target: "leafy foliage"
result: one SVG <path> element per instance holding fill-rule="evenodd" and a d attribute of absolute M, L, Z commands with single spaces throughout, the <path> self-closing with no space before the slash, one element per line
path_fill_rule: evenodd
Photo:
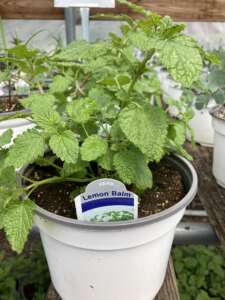
<path fill-rule="evenodd" d="M 66 162 L 69 163 L 76 163 L 76 162 L 78 158 L 79 148 L 78 141 L 75 136 L 73 132 L 69 130 L 65 130 L 67 131 L 53 135 L 50 139 L 49 144 L 52 150 L 61 160 Z"/>
<path fill-rule="evenodd" d="M 32 162 L 40 156 L 44 156 L 44 139 L 42 135 L 35 129 L 33 129 L 26 131 L 23 135 L 19 135 L 15 140 L 15 141 L 14 145 L 10 148 L 9 154 L 6 160 L 6 165 L 10 166 L 10 165 L 15 167 L 18 168 L 28 163 Z"/>
<path fill-rule="evenodd" d="M 143 14 L 143 18 L 136 20 L 123 16 L 125 20 L 121 28 L 122 35 L 110 34 L 107 40 L 90 44 L 84 41 L 77 41 L 48 55 L 41 56 L 35 49 L 28 49 L 21 44 L 9 51 L 8 62 L 17 64 L 24 71 L 31 67 L 21 64 L 24 60 L 32 65 L 39 64 L 35 74 L 31 73 L 31 79 L 39 91 L 20 101 L 22 105 L 30 110 L 30 119 L 37 125 L 35 129 L 29 130 L 16 138 L 13 145 L 4 150 L 4 144 L 9 141 L 9 137 L 1 137 L 0 156 L 1 166 L 0 181 L 4 182 L 3 176 L 12 176 L 13 180 L 9 180 L 10 188 L 4 183 L 0 194 L 3 219 L 3 226 L 14 249 L 20 252 L 31 224 L 33 207 L 30 197 L 35 189 L 43 184 L 70 181 L 85 183 L 95 179 L 108 177 L 119 178 L 126 183 L 141 191 L 152 187 L 154 179 L 149 168 L 149 162 L 159 162 L 163 156 L 172 152 L 188 156 L 183 147 L 184 140 L 191 114 L 186 101 L 174 101 L 164 90 L 157 72 L 158 68 L 165 68 L 175 81 L 189 91 L 191 86 L 197 81 L 205 60 L 216 61 L 215 57 L 206 54 L 195 41 L 183 33 L 185 25 L 173 23 L 169 17 L 162 17 L 125 0 L 119 0 L 139 13 Z M 31 163 L 42 165 L 48 165 L 55 168 L 57 176 L 40 180 L 25 178 L 21 170 L 17 170 L 17 175 L 25 181 L 26 185 L 22 187 L 15 180 L 14 168 L 21 168 Z M 173 118 L 169 110 L 175 105 L 179 112 L 177 118 Z M 43 77 L 47 72 L 51 82 L 46 87 L 43 83 Z M 33 62 L 32 57 L 39 59 Z M 21 197 L 26 199 L 21 203 Z"/>
<path fill-rule="evenodd" d="M 33 211 L 35 207 L 34 203 L 32 201 L 28 200 L 23 200 L 25 201 L 21 201 L 14 203 L 13 203 L 6 208 L 6 211 L 3 217 L 3 226 L 5 230 L 7 237 L 9 241 L 12 246 L 12 249 L 20 253 L 22 252 L 25 241 L 26 242 L 28 234 L 32 226 L 33 222 Z"/>
<path fill-rule="evenodd" d="M 50 278 L 47 265 L 43 251 L 39 243 L 33 243 L 32 248 L 29 255 L 23 254 L 13 257 L 6 257 L 5 251 L 0 251 L 0 290 L 1 300 L 43 300 L 45 296 L 50 283 Z"/>
<path fill-rule="evenodd" d="M 139 148 L 151 161 L 159 161 L 162 157 L 164 153 L 164 146 L 167 133 L 167 126 L 168 126 L 166 114 L 160 108 L 148 106 L 143 107 L 128 107 L 121 111 L 119 118 L 119 123 L 122 130 L 125 135 L 129 141 Z"/>
<path fill-rule="evenodd" d="M 198 81 L 196 81 L 190 90 L 184 89 L 183 100 L 187 102 L 188 104 L 193 103 L 196 109 L 200 110 L 206 108 L 210 102 L 214 101 L 217 105 L 221 105 L 225 103 L 225 52 L 223 49 L 219 49 L 219 50 L 208 54 L 214 61 L 214 57 L 218 57 L 215 61 L 216 64 L 211 64 L 207 65 L 204 72 Z"/>
<path fill-rule="evenodd" d="M 181 295 L 181 300 L 221 300 L 225 299 L 225 288 L 224 284 L 225 278 L 225 253 L 221 250 L 213 247 L 195 246 L 184 246 L 182 247 L 176 247 L 173 252 L 173 257 L 175 269 L 177 276 L 178 281 L 178 285 Z"/>
<path fill-rule="evenodd" d="M 81 149 L 81 156 L 84 161 L 90 161 L 95 160 L 100 157 L 104 155 L 106 153 L 107 149 L 108 146 L 106 141 L 97 135 L 93 135 L 88 137 L 87 137 L 83 143 Z"/>

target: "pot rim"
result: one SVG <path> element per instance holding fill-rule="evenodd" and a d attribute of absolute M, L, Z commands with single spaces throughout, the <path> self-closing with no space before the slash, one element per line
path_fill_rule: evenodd
<path fill-rule="evenodd" d="M 28 109 L 20 109 L 22 110 L 7 112 L 0 112 L 0 116 L 12 116 L 17 114 L 18 113 L 27 113 L 31 111 Z"/>
<path fill-rule="evenodd" d="M 221 118 L 219 118 L 219 117 L 214 115 L 214 113 L 218 108 L 219 107 L 223 105 L 216 105 L 216 106 L 211 108 L 209 111 L 210 115 L 215 119 L 220 120 L 223 122 L 225 122 L 225 120 Z"/>
<path fill-rule="evenodd" d="M 198 179 L 196 171 L 191 163 L 184 158 L 178 155 L 174 155 L 167 158 L 175 163 L 176 160 L 177 167 L 183 168 L 183 180 L 189 181 L 189 189 L 185 196 L 177 203 L 169 208 L 158 213 L 145 217 L 132 220 L 116 222 L 92 222 L 82 221 L 57 215 L 42 208 L 36 205 L 35 213 L 40 217 L 48 219 L 64 225 L 75 227 L 81 227 L 85 229 L 94 230 L 108 230 L 125 229 L 123 228 L 142 226 L 146 224 L 155 223 L 167 218 L 173 215 L 187 206 L 194 198 L 197 192 L 198 184 Z"/>

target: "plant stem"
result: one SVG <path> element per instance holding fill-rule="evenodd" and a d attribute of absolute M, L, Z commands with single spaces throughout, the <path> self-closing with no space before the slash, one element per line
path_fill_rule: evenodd
<path fill-rule="evenodd" d="M 0 16 L 0 32 L 2 40 L 3 48 L 6 49 L 7 49 L 7 44 L 5 32 L 2 18 Z"/>
<path fill-rule="evenodd" d="M 134 86 L 141 75 L 145 72 L 145 68 L 146 64 L 152 57 L 155 52 L 155 50 L 154 49 L 149 52 L 148 52 L 146 56 L 143 60 L 139 65 L 134 77 L 130 84 L 128 91 L 128 95 L 130 95 L 134 87 Z"/>
<path fill-rule="evenodd" d="M 26 181 L 33 183 L 35 183 L 35 181 L 25 176 L 20 173 L 19 172 L 19 176 Z"/>
<path fill-rule="evenodd" d="M 24 189 L 25 191 L 34 190 L 40 186 L 43 185 L 47 184 L 51 184 L 63 182 L 75 182 L 84 183 L 89 182 L 96 178 L 83 179 L 77 178 L 73 178 L 67 177 L 69 178 L 59 177 L 51 177 L 53 178 L 49 178 L 39 181 L 37 181 L 28 186 Z"/>
<path fill-rule="evenodd" d="M 46 165 L 51 166 L 56 169 L 56 170 L 60 172 L 62 171 L 62 167 L 59 166 L 49 159 L 45 158 L 41 158 L 39 161 L 38 159 L 39 163 L 37 162 L 38 165 L 42 166 L 43 164 Z"/>

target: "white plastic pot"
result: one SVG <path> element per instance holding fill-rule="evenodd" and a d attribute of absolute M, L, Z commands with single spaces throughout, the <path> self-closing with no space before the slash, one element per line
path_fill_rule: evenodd
<path fill-rule="evenodd" d="M 173 165 L 182 172 L 187 191 L 186 195 L 179 203 L 164 211 L 151 216 L 130 221 L 101 223 L 84 222 L 59 216 L 49 212 L 39 207 L 36 209 L 35 222 L 39 228 L 53 283 L 62 300 L 153 300 L 163 283 L 176 227 L 183 215 L 186 207 L 195 197 L 197 190 L 197 175 L 191 164 L 184 159 L 179 157 L 171 158 Z"/>
<path fill-rule="evenodd" d="M 204 146 L 211 147 L 213 147 L 214 136 L 214 132 L 212 124 L 212 118 L 209 112 L 209 109 L 207 108 L 201 110 L 197 110 L 194 108 L 195 115 L 194 115 L 193 119 L 189 123 L 192 128 L 194 131 L 195 137 L 195 141 L 200 144 Z"/>
<path fill-rule="evenodd" d="M 220 119 L 213 116 L 213 125 L 215 132 L 214 143 L 213 164 L 213 174 L 215 177 L 218 184 L 224 188 L 225 188 L 225 120 Z"/>
<path fill-rule="evenodd" d="M 10 127 L 13 131 L 13 139 L 18 135 L 22 133 L 28 129 L 34 127 L 34 125 L 29 119 L 19 118 L 14 118 L 16 119 L 11 119 L 3 121 L 0 121 L 0 135 L 8 129 L 10 129 Z M 0 115 L 9 115 L 14 113 L 3 113 Z"/>

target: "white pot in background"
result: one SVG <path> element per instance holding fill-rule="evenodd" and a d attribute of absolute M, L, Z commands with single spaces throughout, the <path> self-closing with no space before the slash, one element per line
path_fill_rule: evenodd
<path fill-rule="evenodd" d="M 218 184 L 224 188 L 225 188 L 225 120 L 220 119 L 215 117 L 213 117 L 213 125 L 215 132 L 214 143 L 213 164 L 213 174 L 215 177 Z"/>
<path fill-rule="evenodd" d="M 3 121 L 0 121 L 0 135 L 8 129 L 10 129 L 10 127 L 13 131 L 13 139 L 18 135 L 22 133 L 28 129 L 34 127 L 34 125 L 29 119 L 19 118 L 14 118 L 16 119 L 11 119 Z M 2 113 L 1 115 L 7 115 L 12 114 L 14 113 Z"/>
<path fill-rule="evenodd" d="M 174 166 L 181 171 L 187 190 L 187 194 L 179 203 L 164 211 L 151 216 L 130 221 L 98 223 L 80 221 L 59 216 L 49 212 L 39 207 L 36 208 L 35 223 L 39 228 L 53 283 L 62 300 L 153 300 L 163 283 L 176 227 L 183 215 L 186 207 L 195 197 L 197 190 L 197 175 L 191 164 L 183 158 L 171 157 Z"/>
<path fill-rule="evenodd" d="M 212 118 L 209 112 L 209 109 L 207 108 L 200 110 L 198 110 L 194 108 L 194 112 L 195 114 L 193 118 L 189 123 L 191 127 L 194 131 L 195 136 L 194 137 L 196 142 L 204 146 L 211 147 L 213 147 L 214 136 L 214 132 L 212 124 Z"/>

